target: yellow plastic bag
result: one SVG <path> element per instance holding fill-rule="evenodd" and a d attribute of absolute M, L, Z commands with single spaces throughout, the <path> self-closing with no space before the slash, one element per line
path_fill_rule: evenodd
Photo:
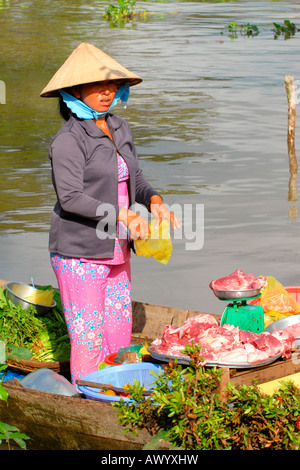
<path fill-rule="evenodd" d="M 144 355 L 150 355 L 149 350 L 148 352 L 148 347 L 149 347 L 146 341 L 144 345 L 139 351 L 139 354 Z"/>
<path fill-rule="evenodd" d="M 167 264 L 171 256 L 172 252 L 172 244 L 170 236 L 170 224 L 167 219 L 163 219 L 159 226 L 155 228 L 156 223 L 156 219 L 154 219 L 149 226 L 150 230 L 149 239 L 143 239 L 135 240 L 136 254 L 140 256 L 150 257 L 154 257 L 158 261 L 164 264 Z"/>
<path fill-rule="evenodd" d="M 277 312 L 273 310 L 271 310 L 266 313 L 264 313 L 264 326 L 265 328 L 270 324 L 273 322 L 291 315 L 290 313 L 283 313 Z"/>
<path fill-rule="evenodd" d="M 277 316 L 276 320 L 285 316 L 300 313 L 300 305 L 284 287 L 273 277 L 267 275 L 267 279 L 268 283 L 267 286 L 263 288 L 260 299 L 259 305 L 263 308 L 264 312 L 271 316 Z"/>

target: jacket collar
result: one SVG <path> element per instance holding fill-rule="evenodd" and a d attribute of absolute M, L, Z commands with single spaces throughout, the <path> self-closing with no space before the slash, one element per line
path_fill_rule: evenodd
<path fill-rule="evenodd" d="M 87 119 L 81 119 L 77 118 L 74 114 L 70 119 L 72 119 L 73 118 L 85 131 L 89 136 L 94 137 L 102 137 L 104 134 L 102 130 L 97 126 L 93 120 Z M 111 131 L 113 131 L 117 129 L 121 126 L 121 119 L 117 116 L 109 113 L 106 118 L 108 126 L 109 127 Z"/>

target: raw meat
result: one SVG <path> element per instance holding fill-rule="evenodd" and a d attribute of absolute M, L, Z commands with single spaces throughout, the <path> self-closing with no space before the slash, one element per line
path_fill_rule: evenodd
<path fill-rule="evenodd" d="M 236 270 L 235 272 L 226 277 L 221 278 L 213 281 L 208 285 L 212 290 L 221 291 L 240 291 L 252 289 L 259 289 L 267 285 L 267 281 L 266 277 L 255 278 L 253 274 L 248 275 L 244 273 L 240 270 Z"/>
<path fill-rule="evenodd" d="M 185 336 L 190 337 L 195 337 L 201 334 L 209 328 L 218 326 L 218 323 L 214 316 L 209 314 L 203 314 L 187 319 L 186 321 L 180 328 L 179 334 L 181 338 Z"/>
<path fill-rule="evenodd" d="M 291 357 L 291 350 L 293 349 L 295 341 L 295 336 L 289 332 L 287 332 L 283 330 L 279 330 L 272 333 L 273 337 L 278 339 L 282 344 L 282 349 L 281 353 L 282 357 L 287 357 L 287 358 Z"/>
<path fill-rule="evenodd" d="M 151 345 L 156 353 L 168 356 L 175 356 L 179 357 L 184 356 L 183 351 L 186 345 L 201 344 L 201 358 L 199 364 L 203 366 L 209 362 L 224 363 L 238 363 L 253 364 L 261 362 L 278 355 L 282 357 L 291 357 L 291 352 L 296 338 L 290 332 L 281 330 L 273 333 L 265 332 L 257 333 L 241 330 L 237 327 L 226 324 L 220 327 L 215 318 L 209 314 L 201 314 L 190 318 L 180 327 L 175 328 L 170 325 L 165 326 L 162 336 L 153 341 Z"/>
<path fill-rule="evenodd" d="M 296 323 L 296 324 L 288 326 L 288 327 L 283 330 L 284 331 L 289 333 L 296 337 L 294 338 L 299 338 L 300 336 L 300 323 Z"/>
<path fill-rule="evenodd" d="M 270 357 L 274 356 L 280 353 L 282 357 L 290 357 L 291 353 L 295 340 L 295 336 L 288 332 L 281 330 L 272 333 L 264 332 L 257 334 L 250 332 L 243 331 L 241 330 L 240 334 L 240 338 L 241 342 L 251 344 L 255 346 L 258 350 L 262 351 L 266 351 Z"/>
<path fill-rule="evenodd" d="M 280 340 L 278 339 L 274 336 L 272 334 L 263 332 L 257 335 L 256 336 L 256 337 L 249 341 L 255 348 L 261 351 L 265 351 L 269 354 L 270 358 L 271 356 L 275 356 L 283 351 L 284 348 Z"/>
<path fill-rule="evenodd" d="M 230 351 L 225 351 L 218 355 L 218 358 L 219 362 L 240 363 L 238 362 L 247 363 L 248 361 L 248 354 L 245 348 L 242 347 L 238 347 Z"/>
<path fill-rule="evenodd" d="M 212 327 L 217 327 L 218 323 L 212 314 L 204 314 L 189 318 L 181 327 L 174 327 L 171 325 L 166 325 L 164 328 L 163 333 L 161 338 L 154 341 L 152 344 L 158 347 L 159 345 L 160 354 L 170 354 L 168 351 L 170 350 L 174 351 L 180 352 L 185 346 L 187 344 L 199 342 L 199 338 L 204 334 Z"/>
<path fill-rule="evenodd" d="M 259 363 L 259 362 L 267 360 L 269 358 L 269 354 L 265 351 L 258 350 L 254 345 L 245 343 L 247 344 L 244 344 L 244 347 L 247 353 L 247 361 L 251 364 Z"/>

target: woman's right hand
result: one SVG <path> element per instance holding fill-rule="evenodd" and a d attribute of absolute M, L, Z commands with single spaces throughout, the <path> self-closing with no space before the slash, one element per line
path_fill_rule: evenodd
<path fill-rule="evenodd" d="M 135 212 L 125 208 L 121 208 L 119 213 L 118 220 L 124 223 L 129 230 L 131 239 L 147 239 L 150 233 L 148 222 L 141 216 Z"/>

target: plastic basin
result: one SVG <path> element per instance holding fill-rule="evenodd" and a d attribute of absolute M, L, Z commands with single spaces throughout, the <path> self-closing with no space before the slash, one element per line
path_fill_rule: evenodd
<path fill-rule="evenodd" d="M 112 385 L 119 388 L 129 384 L 133 385 L 135 381 L 139 381 L 141 386 L 143 386 L 146 390 L 150 390 L 153 388 L 153 384 L 156 380 L 156 376 L 151 372 L 153 372 L 159 375 L 163 373 L 163 369 L 160 365 L 148 363 L 133 363 L 131 364 L 125 364 L 92 372 L 84 377 L 83 380 L 93 382 Z M 108 395 L 101 393 L 100 389 L 80 385 L 79 388 L 82 393 L 89 399 L 107 402 L 117 402 L 123 399 L 126 403 L 133 401 L 128 397 Z"/>

